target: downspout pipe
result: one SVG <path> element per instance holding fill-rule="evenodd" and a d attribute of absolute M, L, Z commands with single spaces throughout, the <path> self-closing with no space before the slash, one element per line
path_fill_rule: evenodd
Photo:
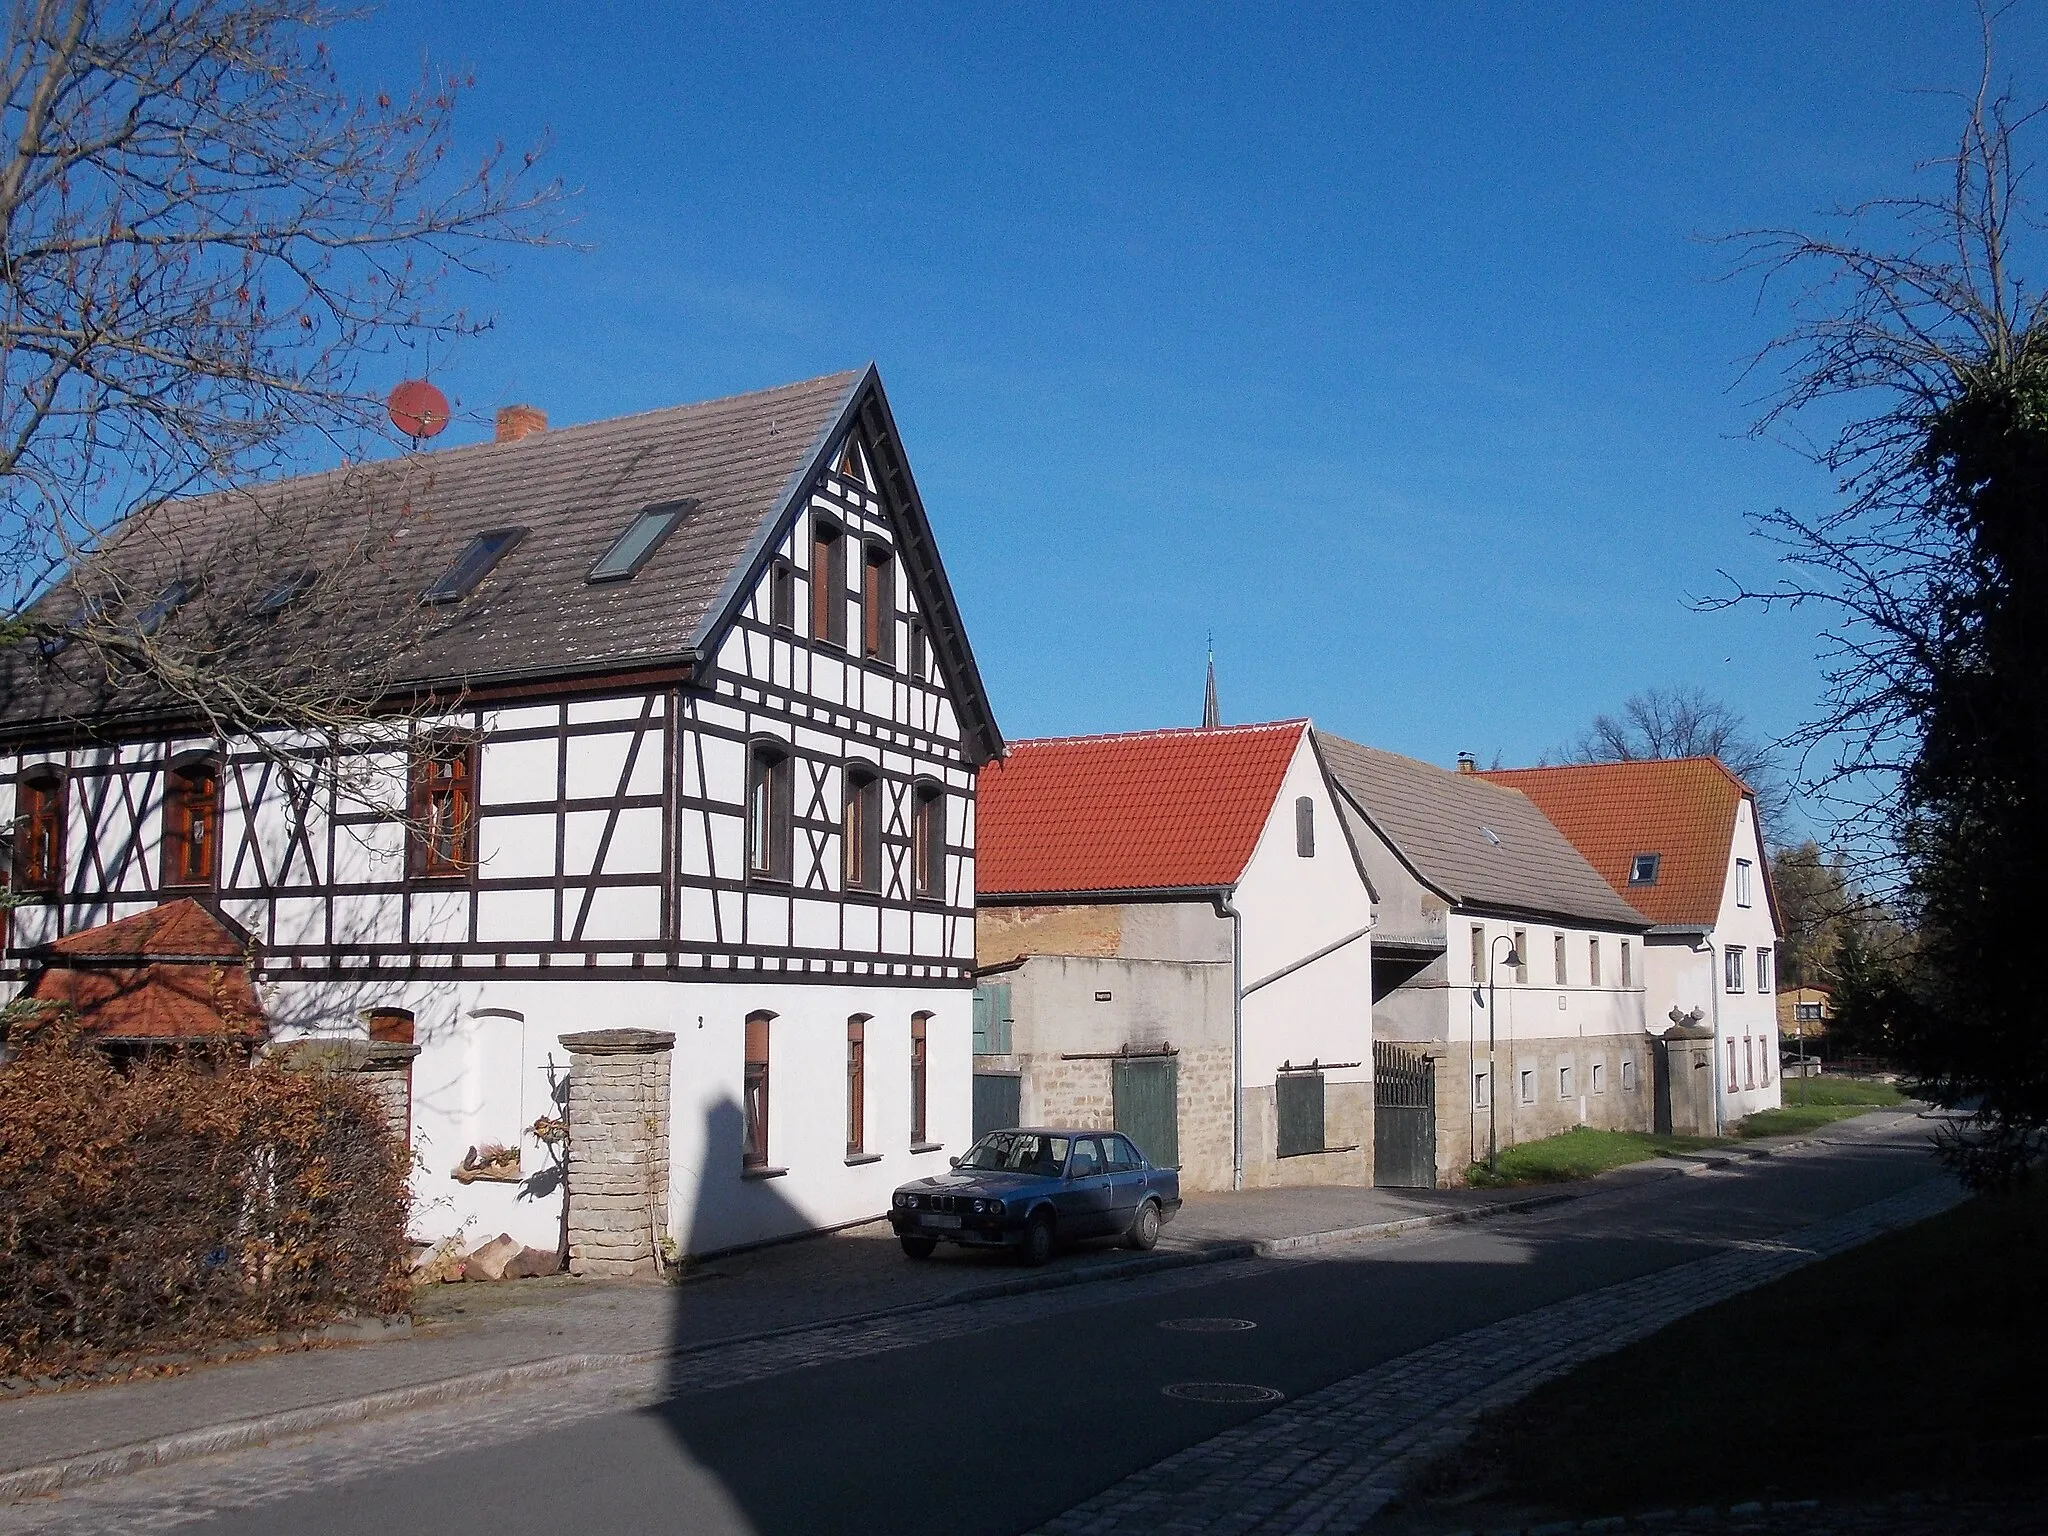
<path fill-rule="evenodd" d="M 1243 1014 L 1242 915 L 1233 905 L 1234 889 L 1227 889 L 1218 893 L 1216 901 L 1218 911 L 1232 921 L 1232 989 L 1233 1025 L 1231 1125 L 1232 1129 L 1232 1190 L 1241 1192 L 1244 1166 L 1243 1107 Z"/>

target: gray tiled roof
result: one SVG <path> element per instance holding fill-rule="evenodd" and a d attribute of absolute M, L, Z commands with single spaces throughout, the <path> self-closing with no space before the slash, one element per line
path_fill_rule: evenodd
<path fill-rule="evenodd" d="M 516 441 L 459 447 L 262 485 L 247 491 L 161 504 L 128 519 L 101 559 L 135 607 L 174 576 L 201 572 L 213 602 L 195 601 L 186 624 L 212 622 L 200 609 L 231 603 L 239 616 L 289 562 L 347 569 L 345 597 L 320 588 L 267 632 L 255 625 L 245 643 L 365 648 L 412 624 L 394 680 L 443 684 L 621 671 L 687 661 L 721 619 L 723 604 L 795 489 L 855 410 L 887 412 L 862 384 L 871 371 L 845 373 L 718 400 L 551 430 Z M 83 646 L 46 661 L 26 642 L 0 653 L 0 728 L 58 719 L 146 713 L 159 704 L 132 684 L 109 686 Z M 684 497 L 700 504 L 630 580 L 592 585 L 585 574 L 644 506 Z M 414 599 L 481 532 L 512 524 L 530 531 L 469 598 L 445 608 L 418 610 Z M 45 601 L 69 614 L 78 598 L 61 587 Z M 373 550 L 350 549 L 373 521 L 380 530 Z M 920 506 L 910 513 L 919 537 L 928 538 Z M 908 474 L 889 493 L 901 501 Z"/>
<path fill-rule="evenodd" d="M 1325 764 L 1340 789 L 1422 878 L 1457 905 L 1639 928 L 1649 922 L 1626 903 L 1525 796 L 1474 775 L 1449 772 L 1428 763 L 1369 748 L 1318 730 L 1315 736 Z"/>

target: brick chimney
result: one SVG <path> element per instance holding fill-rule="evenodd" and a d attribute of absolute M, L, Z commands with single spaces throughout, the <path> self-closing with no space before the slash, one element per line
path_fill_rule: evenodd
<path fill-rule="evenodd" d="M 545 412 L 526 404 L 512 404 L 500 408 L 496 415 L 495 441 L 501 443 L 511 442 L 545 432 L 549 425 Z"/>
<path fill-rule="evenodd" d="M 1473 774 L 1477 773 L 1476 760 L 1473 754 L 1469 752 L 1459 752 L 1457 759 L 1457 771 L 1462 774 Z"/>

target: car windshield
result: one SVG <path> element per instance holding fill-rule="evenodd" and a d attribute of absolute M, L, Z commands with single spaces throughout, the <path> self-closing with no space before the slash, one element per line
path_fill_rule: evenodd
<path fill-rule="evenodd" d="M 1060 1177 L 1069 1152 L 1069 1138 L 1019 1131 L 1005 1131 L 983 1136 L 958 1165 L 965 1170 L 1022 1173 L 1048 1177 Z"/>

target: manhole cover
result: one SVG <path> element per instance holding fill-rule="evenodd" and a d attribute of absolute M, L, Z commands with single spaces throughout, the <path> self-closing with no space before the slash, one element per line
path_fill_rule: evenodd
<path fill-rule="evenodd" d="M 1183 1400 L 1221 1404 L 1245 1404 L 1278 1402 L 1284 1398 L 1284 1393 L 1274 1388 L 1248 1384 L 1224 1382 L 1190 1382 L 1168 1385 L 1163 1390 L 1164 1395 Z"/>
<path fill-rule="evenodd" d="M 1224 1317 L 1189 1317 L 1161 1321 L 1157 1326 L 1162 1329 L 1195 1333 L 1222 1333 L 1249 1330 L 1257 1326 L 1252 1320 Z"/>

